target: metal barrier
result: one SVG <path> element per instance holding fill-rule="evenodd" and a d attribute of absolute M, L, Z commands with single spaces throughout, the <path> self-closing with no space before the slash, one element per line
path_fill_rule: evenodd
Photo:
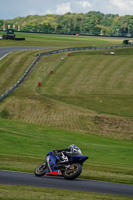
<path fill-rule="evenodd" d="M 19 79 L 17 83 L 15 84 L 4 93 L 0 96 L 0 102 L 9 94 L 15 90 L 22 82 L 25 78 L 36 63 L 39 59 L 40 57 L 40 56 L 39 54 L 37 57 L 26 71 L 23 76 Z"/>
<path fill-rule="evenodd" d="M 109 46 L 105 47 L 79 47 L 69 48 L 56 50 L 48 52 L 42 53 L 40 53 L 40 56 L 49 55 L 59 53 L 73 51 L 88 50 L 104 49 L 110 49 L 121 48 L 124 46 Z"/>
<path fill-rule="evenodd" d="M 79 47 L 69 48 L 56 50 L 48 52 L 37 54 L 37 57 L 26 71 L 23 76 L 19 79 L 17 83 L 15 84 L 4 93 L 0 96 L 0 102 L 12 92 L 19 86 L 28 74 L 33 67 L 37 62 L 39 60 L 40 56 L 55 54 L 65 52 L 76 51 L 85 50 L 89 50 L 104 49 L 110 49 L 121 48 L 125 46 L 109 46 L 107 47 Z"/>

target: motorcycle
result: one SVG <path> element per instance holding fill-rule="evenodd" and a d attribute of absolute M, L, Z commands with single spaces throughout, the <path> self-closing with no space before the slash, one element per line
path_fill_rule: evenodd
<path fill-rule="evenodd" d="M 76 178 L 81 174 L 82 170 L 82 166 L 83 164 L 88 158 L 87 156 L 77 155 L 73 155 L 69 156 L 68 161 L 63 163 L 61 160 L 60 156 L 57 152 L 53 151 L 54 152 L 48 152 L 46 156 L 46 160 L 45 162 L 38 165 L 35 170 L 34 173 L 36 176 L 51 175 L 58 176 L 62 176 L 66 179 L 68 180 L 72 180 Z M 63 155 L 63 152 L 62 153 Z"/>

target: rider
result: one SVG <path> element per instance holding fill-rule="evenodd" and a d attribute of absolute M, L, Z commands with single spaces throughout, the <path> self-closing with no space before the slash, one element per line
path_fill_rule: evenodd
<path fill-rule="evenodd" d="M 83 155 L 82 154 L 81 150 L 75 145 L 74 144 L 70 145 L 68 148 L 62 149 L 57 149 L 52 151 L 56 152 L 61 154 L 60 155 L 58 154 L 61 160 L 60 164 L 61 163 L 65 163 L 68 162 L 69 158 L 73 155 L 77 155 L 75 156 L 79 155 Z"/>

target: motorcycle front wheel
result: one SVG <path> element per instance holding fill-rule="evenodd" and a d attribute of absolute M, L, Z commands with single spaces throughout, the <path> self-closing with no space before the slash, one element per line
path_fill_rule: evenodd
<path fill-rule="evenodd" d="M 77 163 L 74 163 L 70 165 L 63 173 L 63 177 L 68 180 L 72 180 L 76 178 L 81 174 L 82 170 L 82 166 L 81 165 Z"/>
<path fill-rule="evenodd" d="M 36 176 L 41 176 L 45 175 L 47 168 L 47 163 L 42 163 L 38 165 L 35 170 L 34 173 Z"/>

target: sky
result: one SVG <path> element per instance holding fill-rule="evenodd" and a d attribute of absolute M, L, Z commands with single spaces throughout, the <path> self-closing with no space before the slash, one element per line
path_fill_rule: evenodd
<path fill-rule="evenodd" d="M 113 14 L 117 14 L 120 16 L 129 15 L 133 15 L 133 0 L 0 0 L 0 19 L 12 19 L 19 16 L 24 17 L 28 15 L 33 15 L 37 14 L 38 15 L 55 14 L 62 15 L 68 12 L 75 13 L 86 13 L 90 11 L 99 11 L 105 14 L 109 14 L 109 13 Z"/>

